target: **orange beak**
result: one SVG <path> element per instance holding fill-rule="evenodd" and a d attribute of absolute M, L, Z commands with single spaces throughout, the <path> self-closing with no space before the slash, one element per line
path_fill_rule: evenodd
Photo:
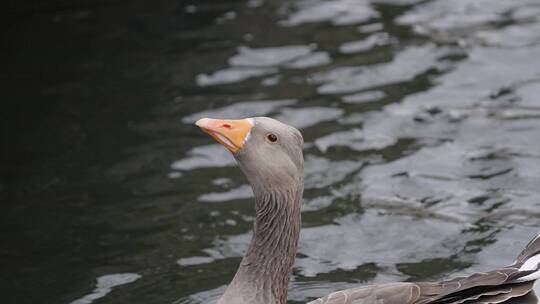
<path fill-rule="evenodd" d="M 207 133 L 233 153 L 240 151 L 249 137 L 250 132 L 253 126 L 253 123 L 251 119 L 230 120 L 203 118 L 196 122 L 196 125 L 200 127 L 203 131 Z"/>

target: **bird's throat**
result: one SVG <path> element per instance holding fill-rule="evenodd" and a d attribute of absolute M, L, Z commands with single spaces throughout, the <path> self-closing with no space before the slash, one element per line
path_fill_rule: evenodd
<path fill-rule="evenodd" d="M 303 189 L 302 183 L 290 189 L 267 190 L 255 193 L 256 207 L 256 216 L 252 240 L 235 276 L 228 289 L 251 289 L 252 303 L 271 303 L 286 304 L 288 285 L 297 249 L 301 223 L 301 204 Z"/>

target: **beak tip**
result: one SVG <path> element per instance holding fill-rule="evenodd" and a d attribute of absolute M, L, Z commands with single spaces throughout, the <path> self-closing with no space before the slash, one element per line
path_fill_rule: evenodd
<path fill-rule="evenodd" d="M 206 118 L 202 118 L 198 120 L 195 123 L 195 125 L 201 128 L 202 128 L 206 125 L 209 123 L 207 122 L 211 119 Z"/>

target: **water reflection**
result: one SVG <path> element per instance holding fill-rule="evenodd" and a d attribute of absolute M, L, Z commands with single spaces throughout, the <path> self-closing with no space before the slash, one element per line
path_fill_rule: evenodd
<path fill-rule="evenodd" d="M 310 0 L 296 2 L 295 5 L 294 10 L 286 20 L 281 21 L 280 24 L 286 26 L 297 26 L 306 23 L 324 22 L 329 21 L 335 25 L 347 25 L 365 22 L 371 20 L 369 19 L 380 17 L 380 13 L 371 7 L 369 1 L 347 0 L 334 0 L 330 1 Z"/>
<path fill-rule="evenodd" d="M 330 63 L 331 59 L 328 53 L 320 51 L 316 52 L 316 45 L 302 46 L 304 45 L 293 45 L 287 46 L 256 49 L 252 49 L 247 47 L 238 47 L 238 53 L 229 59 L 230 68 L 217 71 L 210 75 L 204 74 L 197 75 L 196 82 L 199 86 L 205 86 L 226 84 L 243 81 L 249 78 L 277 73 L 280 66 L 287 68 L 301 69 L 323 65 Z"/>
<path fill-rule="evenodd" d="M 341 53 L 348 54 L 367 51 L 375 47 L 389 44 L 393 42 L 397 42 L 396 40 L 391 38 L 387 33 L 375 33 L 362 40 L 346 42 L 340 45 L 339 49 Z"/>
<path fill-rule="evenodd" d="M 537 198 L 540 194 L 533 185 L 540 182 L 533 172 L 540 170 L 540 160 L 535 152 L 540 138 L 537 102 L 532 94 L 538 94 L 539 66 L 531 63 L 538 44 L 536 16 L 524 13 L 538 5 L 529 1 L 490 3 L 490 8 L 485 10 L 483 1 L 469 2 L 433 1 L 412 6 L 396 18 L 396 24 L 408 26 L 431 40 L 451 44 L 409 43 L 379 23 L 364 24 L 356 30 L 367 35 L 352 41 L 346 33 L 334 46 L 342 55 L 332 58 L 334 64 L 308 74 L 307 86 L 321 94 L 340 95 L 343 104 L 335 108 L 312 106 L 304 99 L 301 108 L 277 108 L 270 114 L 279 119 L 304 129 L 334 121 L 329 131 L 307 132 L 305 216 L 300 248 L 295 268 L 295 279 L 301 281 L 344 269 L 342 276 L 310 287 L 293 283 L 290 299 L 301 301 L 317 296 L 323 285 L 334 286 L 329 281 L 343 282 L 360 275 L 354 271 L 370 264 L 378 265 L 374 273 L 384 273 L 383 269 L 392 269 L 389 280 L 439 278 L 451 273 L 465 273 L 510 262 L 520 247 L 512 245 L 501 251 L 505 244 L 525 243 L 518 234 L 533 235 L 538 225 Z M 370 22 L 386 13 L 380 2 L 360 2 L 336 1 L 301 1 L 292 6 L 288 17 L 277 24 L 288 27 L 299 27 L 308 24 L 329 22 L 336 26 Z M 245 251 L 250 235 L 245 233 L 217 239 L 207 251 L 220 253 L 211 255 L 212 259 L 239 258 Z M 224 192 L 203 195 L 205 199 L 217 197 L 221 201 L 249 199 L 250 191 L 245 185 Z M 309 49 L 296 47 L 286 57 L 277 50 L 259 63 L 263 67 L 283 65 L 285 59 L 292 60 L 295 51 L 303 56 Z M 392 45 L 392 57 L 358 64 L 351 55 L 362 54 L 368 58 L 374 48 Z M 236 55 L 228 61 L 253 66 L 249 58 Z M 509 11 L 515 24 L 493 27 L 493 23 L 507 22 Z M 414 88 L 408 93 L 396 93 L 396 85 Z M 392 4 L 411 5 L 419 1 L 385 1 Z M 403 227 L 415 232 L 410 239 L 404 238 Z M 283 73 L 280 85 L 286 86 L 288 73 Z M 360 198 L 365 210 L 350 207 L 357 204 Z M 188 299 L 186 303 L 197 303 L 196 296 Z M 348 284 L 337 283 L 342 289 Z M 210 293 L 217 297 L 219 290 Z M 331 30 L 337 35 L 341 29 Z"/>
<path fill-rule="evenodd" d="M 323 83 L 318 88 L 318 93 L 325 94 L 348 93 L 365 89 L 386 85 L 409 81 L 426 72 L 437 67 L 436 61 L 440 51 L 436 49 L 434 45 L 429 44 L 425 46 L 415 47 L 409 47 L 398 53 L 396 57 L 389 63 L 377 64 L 373 66 L 349 67 L 344 67 L 318 74 L 313 77 L 316 83 Z"/>
<path fill-rule="evenodd" d="M 93 9 L 82 18 L 55 18 L 67 27 L 49 45 L 18 54 L 18 62 L 34 62 L 28 58 L 38 58 L 52 80 L 35 79 L 17 94 L 26 102 L 35 101 L 36 110 L 24 111 L 24 126 L 6 114 L 6 130 L 22 130 L 10 140 L 38 150 L 5 150 L 10 160 L 5 171 L 18 177 L 0 179 L 0 196 L 10 206 L 1 218 L 11 232 L 3 234 L 5 269 L 19 275 L 4 285 L 34 302 L 87 303 L 99 297 L 100 303 L 210 303 L 218 298 L 231 278 L 248 243 L 253 219 L 252 192 L 230 154 L 192 126 L 201 117 L 271 116 L 303 129 L 305 140 L 305 193 L 301 244 L 290 289 L 291 303 L 297 303 L 357 284 L 410 280 L 435 280 L 510 263 L 540 225 L 540 102 L 540 64 L 536 59 L 540 53 L 540 6 L 536 0 L 361 0 L 336 0 L 268 1 L 252 0 L 163 5 L 151 9 L 141 4 L 130 14 L 110 14 Z M 71 68 L 59 71 L 56 62 L 66 61 Z M 59 42 L 86 34 L 71 45 Z M 110 273 L 133 274 L 124 278 L 106 277 Z M 59 33 L 56 25 L 47 25 L 48 33 Z M 10 67 L 15 76 L 27 70 Z M 108 24 L 114 31 L 105 30 L 101 24 Z"/>
<path fill-rule="evenodd" d="M 81 298 L 71 302 L 71 304 L 89 304 L 99 299 L 104 297 L 111 292 L 114 287 L 131 283 L 141 278 L 140 274 L 130 273 L 124 273 L 120 274 L 112 274 L 99 277 L 97 280 L 96 288 L 89 294 Z"/>

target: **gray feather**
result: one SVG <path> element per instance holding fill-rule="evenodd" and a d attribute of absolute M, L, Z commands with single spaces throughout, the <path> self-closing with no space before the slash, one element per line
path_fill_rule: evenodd
<path fill-rule="evenodd" d="M 515 263 L 511 266 L 488 272 L 475 273 L 467 277 L 460 277 L 445 281 L 439 282 L 405 283 L 385 284 L 361 287 L 340 291 L 308 303 L 309 304 L 439 304 L 496 304 L 500 303 L 509 304 L 521 303 L 526 304 L 536 304 L 540 303 L 533 290 L 535 280 L 525 281 L 531 273 L 535 274 L 539 271 L 540 265 L 534 265 L 540 253 L 540 233 L 532 240 L 520 254 Z M 530 270 L 523 271 L 523 265 L 532 265 Z"/>

